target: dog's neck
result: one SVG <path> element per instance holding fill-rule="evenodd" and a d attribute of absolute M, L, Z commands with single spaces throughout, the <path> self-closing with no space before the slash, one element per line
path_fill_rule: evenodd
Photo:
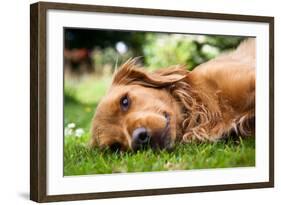
<path fill-rule="evenodd" d="M 179 129 L 181 130 L 184 137 L 179 137 L 183 140 L 187 140 L 184 138 L 189 138 L 195 135 L 207 135 L 206 130 L 202 129 L 202 125 L 210 126 L 215 123 L 210 122 L 214 119 L 212 115 L 220 115 L 219 110 L 212 113 L 209 111 L 215 109 L 208 109 L 206 105 L 202 102 L 209 102 L 212 104 L 208 98 L 208 92 L 201 90 L 199 86 L 195 85 L 192 81 L 192 76 L 188 75 L 186 78 L 170 86 L 170 92 L 173 97 L 180 107 L 181 111 L 181 123 L 178 123 L 182 126 Z"/>

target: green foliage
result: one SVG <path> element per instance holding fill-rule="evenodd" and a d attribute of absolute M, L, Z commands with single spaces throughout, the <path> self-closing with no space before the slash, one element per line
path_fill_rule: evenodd
<path fill-rule="evenodd" d="M 153 70 L 178 64 L 187 65 L 188 69 L 192 70 L 196 66 L 208 60 L 217 56 L 223 51 L 232 49 L 236 47 L 244 38 L 240 37 L 226 37 L 195 35 L 169 34 L 163 34 L 148 33 L 146 36 L 146 40 L 143 45 L 144 60 L 146 65 Z"/>
<path fill-rule="evenodd" d="M 127 59 L 141 56 L 141 64 L 142 62 L 147 69 L 153 70 L 179 64 L 186 65 L 189 70 L 191 70 L 198 65 L 220 54 L 221 52 L 234 49 L 245 37 L 226 36 L 202 35 L 174 34 L 163 33 L 143 32 L 105 31 L 88 31 L 79 35 L 79 32 L 73 30 L 69 33 L 74 32 L 79 37 L 76 42 L 67 41 L 67 45 L 71 48 L 73 42 L 76 48 L 81 40 L 81 46 L 85 46 L 84 43 L 90 43 L 86 48 L 91 48 L 91 61 L 96 75 L 112 74 L 114 69 L 124 63 Z M 119 52 L 116 45 L 121 42 L 126 46 L 126 50 L 123 54 Z M 88 42 L 83 37 L 90 39 L 92 40 Z"/>
<path fill-rule="evenodd" d="M 182 35 L 177 35 L 157 34 L 159 35 L 151 34 L 147 34 L 143 49 L 144 51 L 144 55 L 145 63 L 150 67 L 155 68 L 153 69 L 166 67 L 171 65 L 184 64 L 188 63 L 192 57 L 192 53 L 196 52 L 196 45 L 192 43 L 192 40 Z"/>

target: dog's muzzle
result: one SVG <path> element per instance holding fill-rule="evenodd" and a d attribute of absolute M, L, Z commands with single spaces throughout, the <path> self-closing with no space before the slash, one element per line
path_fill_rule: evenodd
<path fill-rule="evenodd" d="M 170 129 L 170 117 L 169 115 L 165 113 L 164 115 L 166 119 L 166 124 L 164 128 L 160 130 L 149 131 L 147 128 L 143 127 L 136 128 L 133 132 L 132 137 L 132 150 L 137 151 L 135 150 L 145 149 L 149 147 L 153 148 L 154 149 L 169 149 L 171 148 Z"/>

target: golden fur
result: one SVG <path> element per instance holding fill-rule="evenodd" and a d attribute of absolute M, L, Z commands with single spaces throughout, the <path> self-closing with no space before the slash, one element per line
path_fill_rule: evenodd
<path fill-rule="evenodd" d="M 161 69 L 153 73 L 149 73 L 137 65 L 134 59 L 129 60 L 120 67 L 114 75 L 112 84 L 106 95 L 99 104 L 92 122 L 92 126 L 91 145 L 115 147 L 122 150 L 133 149 L 132 137 L 134 130 L 140 127 L 144 127 L 151 137 L 150 146 L 158 148 L 168 148 L 172 147 L 175 141 L 184 142 L 189 142 L 190 140 L 209 141 L 213 141 L 229 135 L 232 132 L 236 133 L 243 136 L 254 135 L 255 107 L 255 39 L 248 39 L 241 43 L 237 49 L 231 52 L 225 53 L 214 59 L 200 65 L 191 72 L 187 71 L 184 66 L 172 66 L 168 68 Z M 120 101 L 125 95 L 128 99 L 130 103 L 128 108 L 122 110 L 120 107 Z"/>

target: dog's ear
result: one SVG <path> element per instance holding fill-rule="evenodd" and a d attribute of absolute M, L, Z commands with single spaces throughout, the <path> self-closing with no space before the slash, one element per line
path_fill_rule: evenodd
<path fill-rule="evenodd" d="M 153 87 L 157 88 L 164 87 L 171 85 L 183 79 L 187 76 L 188 72 L 184 67 L 185 66 L 174 66 L 166 68 L 164 68 L 152 73 L 147 72 L 147 71 L 136 64 L 136 59 L 130 59 L 121 66 L 114 75 L 113 81 L 112 85 L 126 85 L 130 84 L 141 85 L 147 87 Z"/>

